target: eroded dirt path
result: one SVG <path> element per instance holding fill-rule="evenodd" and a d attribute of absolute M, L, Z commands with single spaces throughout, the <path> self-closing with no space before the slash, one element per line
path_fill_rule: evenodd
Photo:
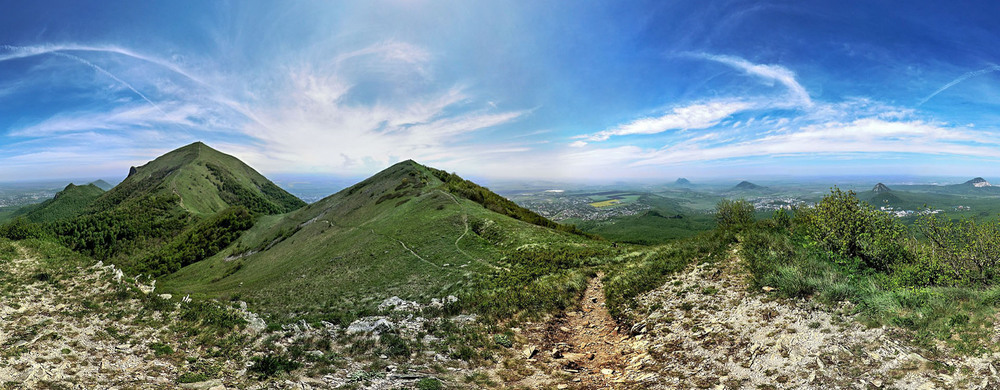
<path fill-rule="evenodd" d="M 632 337 L 613 320 L 606 309 L 601 275 L 591 279 L 581 301 L 579 308 L 556 316 L 548 321 L 528 326 L 525 332 L 529 347 L 522 353 L 527 365 L 536 370 L 536 374 L 511 383 L 515 387 L 554 387 L 560 389 L 598 389 L 635 388 L 643 375 L 639 370 L 647 355 L 641 352 L 642 336 Z"/>

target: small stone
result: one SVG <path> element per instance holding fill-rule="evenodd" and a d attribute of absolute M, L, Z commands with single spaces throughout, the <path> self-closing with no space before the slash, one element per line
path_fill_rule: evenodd
<path fill-rule="evenodd" d="M 775 287 L 765 286 L 761 289 L 765 292 L 770 292 L 775 290 Z"/>
<path fill-rule="evenodd" d="M 531 359 L 537 352 L 537 348 L 534 346 L 530 346 L 526 348 L 525 348 L 523 352 L 524 357 L 527 359 Z"/>
<path fill-rule="evenodd" d="M 559 384 L 558 386 L 557 384 L 557 389 L 567 389 L 568 387 L 568 385 L 564 384 Z"/>
<path fill-rule="evenodd" d="M 606 376 L 609 376 L 613 374 L 614 372 L 614 370 L 605 368 L 606 369 L 601 369 L 601 373 Z"/>

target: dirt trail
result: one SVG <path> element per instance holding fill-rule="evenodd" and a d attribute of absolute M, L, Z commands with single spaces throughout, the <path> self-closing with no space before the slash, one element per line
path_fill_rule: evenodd
<path fill-rule="evenodd" d="M 537 345 L 537 352 L 524 354 L 530 365 L 552 374 L 549 378 L 537 377 L 526 378 L 513 385 L 555 385 L 559 388 L 594 389 L 634 388 L 633 375 L 628 366 L 634 355 L 633 340 L 626 334 L 619 333 L 619 326 L 609 315 L 605 305 L 601 274 L 589 281 L 579 308 L 559 315 L 546 322 L 527 329 L 526 335 L 530 344 Z"/>

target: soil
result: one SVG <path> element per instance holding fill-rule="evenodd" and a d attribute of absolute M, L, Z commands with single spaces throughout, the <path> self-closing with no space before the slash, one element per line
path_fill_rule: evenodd
<path fill-rule="evenodd" d="M 525 363 L 537 370 L 535 375 L 508 382 L 509 386 L 535 388 L 546 387 L 581 389 L 618 389 L 636 388 L 635 380 L 641 375 L 637 371 L 636 356 L 641 357 L 646 354 L 637 354 L 633 344 L 640 341 L 632 337 L 613 320 L 606 309 L 603 291 L 602 274 L 590 280 L 578 308 L 555 316 L 543 323 L 529 325 L 524 332 L 528 346 L 522 354 Z M 539 376 L 538 371 L 551 374 Z"/>

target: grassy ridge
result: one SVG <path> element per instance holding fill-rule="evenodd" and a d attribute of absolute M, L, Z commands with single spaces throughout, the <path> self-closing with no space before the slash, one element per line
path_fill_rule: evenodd
<path fill-rule="evenodd" d="M 91 203 L 102 195 L 105 191 L 93 184 L 78 186 L 70 184 L 52 198 L 30 209 L 25 215 L 28 220 L 34 222 L 46 222 L 67 219 L 75 217 L 83 213 Z"/>
<path fill-rule="evenodd" d="M 408 160 L 393 166 L 356 185 L 282 217 L 265 219 L 224 251 L 186 267 L 160 281 L 164 290 L 210 297 L 239 297 L 281 322 L 292 318 L 341 320 L 373 311 L 383 299 L 393 296 L 424 302 L 450 295 L 461 296 L 461 308 L 497 317 L 559 309 L 571 303 L 591 273 L 587 268 L 607 261 L 604 252 L 611 244 L 527 222 L 490 209 L 479 202 L 451 193 L 453 186 L 441 180 L 436 171 Z M 562 255 L 573 261 L 552 261 Z M 506 211 L 528 218 L 508 207 Z M 475 187 L 476 194 L 486 190 L 481 187 Z M 493 194 L 477 200 L 499 197 Z"/>

